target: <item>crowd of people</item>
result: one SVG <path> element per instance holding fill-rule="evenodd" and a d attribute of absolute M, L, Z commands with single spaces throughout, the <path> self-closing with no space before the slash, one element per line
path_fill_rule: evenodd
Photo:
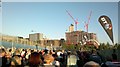
<path fill-rule="evenodd" d="M 112 55 L 113 56 L 105 57 L 104 57 L 97 52 L 96 50 L 88 51 L 79 51 L 81 50 L 76 51 L 72 51 L 58 50 L 51 50 L 43 49 L 45 50 L 29 49 L 24 49 L 20 48 L 18 49 L 6 48 L 8 49 L 4 48 L 0 48 L 0 66 L 3 67 L 19 67 L 17 66 L 24 67 L 119 67 L 120 65 L 119 61 L 117 60 L 117 56 L 114 52 Z"/>

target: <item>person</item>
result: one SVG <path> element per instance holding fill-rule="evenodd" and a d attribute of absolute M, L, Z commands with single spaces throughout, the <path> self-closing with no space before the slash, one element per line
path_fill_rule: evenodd
<path fill-rule="evenodd" d="M 18 48 L 13 55 L 13 56 L 11 60 L 11 66 L 19 66 L 23 63 L 21 61 L 22 59 L 20 54 L 20 50 Z"/>
<path fill-rule="evenodd" d="M 1 62 L 0 63 L 2 64 L 0 65 L 1 67 L 6 67 L 6 63 L 7 63 L 6 52 L 4 48 L 2 48 L 0 49 L 0 60 L 1 60 Z M 2 62 L 2 63 L 1 62 Z"/>
<path fill-rule="evenodd" d="M 52 56 L 51 52 L 46 52 L 44 56 L 43 55 L 44 59 L 44 63 L 45 61 L 44 65 L 46 66 L 47 65 L 51 66 L 54 61 L 54 57 Z"/>
<path fill-rule="evenodd" d="M 21 64 L 21 59 L 20 55 L 14 55 L 11 61 L 11 66 L 20 66 Z"/>
<path fill-rule="evenodd" d="M 28 61 L 28 65 L 31 67 L 39 67 L 40 64 L 41 66 L 42 62 L 42 61 L 40 57 L 40 54 L 36 52 L 35 52 L 31 53 L 31 54 Z"/>
<path fill-rule="evenodd" d="M 101 59 L 99 55 L 97 55 L 97 51 L 96 50 L 92 50 L 92 53 L 89 58 L 89 61 L 93 61 L 97 63 L 101 64 L 102 60 L 101 62 Z"/>
<path fill-rule="evenodd" d="M 106 62 L 101 64 L 101 67 L 116 67 L 115 64 L 112 63 L 112 58 L 109 56 L 106 57 Z"/>
<path fill-rule="evenodd" d="M 93 61 L 88 61 L 90 62 L 85 63 L 83 67 L 99 67 L 101 66 L 97 63 Z"/>
<path fill-rule="evenodd" d="M 12 53 L 12 49 L 9 49 L 6 53 L 7 62 L 6 65 L 9 66 L 11 65 Z"/>
<path fill-rule="evenodd" d="M 67 62 L 68 67 L 77 67 L 77 57 L 75 53 L 73 51 L 73 55 L 71 51 L 68 55 Z"/>
<path fill-rule="evenodd" d="M 118 62 L 117 58 L 116 51 L 117 50 L 113 49 L 112 58 L 112 62 Z"/>
<path fill-rule="evenodd" d="M 56 67 L 60 67 L 60 63 L 56 57 L 53 62 L 53 65 Z"/>

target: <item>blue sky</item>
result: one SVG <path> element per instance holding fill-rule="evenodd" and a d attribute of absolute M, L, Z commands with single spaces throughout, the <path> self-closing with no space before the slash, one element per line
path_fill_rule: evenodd
<path fill-rule="evenodd" d="M 65 33 L 71 23 L 75 23 L 74 22 L 69 16 L 66 12 L 67 9 L 71 14 L 72 14 L 74 18 L 78 19 L 79 23 L 78 26 L 78 30 L 85 30 L 84 26 L 84 22 L 87 21 L 87 18 L 91 10 L 92 10 L 92 15 L 90 21 L 89 28 L 89 32 L 93 32 L 97 34 L 99 42 L 111 42 L 108 36 L 101 26 L 100 25 L 98 21 L 98 18 L 102 15 L 106 15 L 110 17 L 114 28 L 114 36 L 115 42 L 118 42 L 118 3 L 116 2 L 79 2 L 3 2 L 2 5 L 2 33 L 5 34 L 16 36 L 19 36 L 28 37 L 28 34 L 33 33 L 39 32 L 44 34 L 47 37 L 51 39 L 56 39 L 65 38 Z M 31 30 L 33 30 L 36 32 L 31 32 Z"/>
<path fill-rule="evenodd" d="M 120 25 L 119 27 L 120 23 L 119 21 L 118 26 L 118 34 L 120 34 Z M 119 1 L 118 10 L 119 12 L 120 10 L 120 3 Z M 118 36 L 118 43 L 120 43 L 120 36 Z M 120 11 L 118 14 L 118 17 L 120 17 Z M 120 21 L 120 19 L 117 20 Z"/>
<path fill-rule="evenodd" d="M 2 0 L 2 2 L 118 2 L 120 0 Z"/>
<path fill-rule="evenodd" d="M 0 3 L 0 32 L 2 32 L 2 6 L 1 8 L 2 3 Z"/>

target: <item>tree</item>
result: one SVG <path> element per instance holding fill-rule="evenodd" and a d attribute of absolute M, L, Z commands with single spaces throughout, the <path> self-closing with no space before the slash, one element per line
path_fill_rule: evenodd
<path fill-rule="evenodd" d="M 120 47 L 120 44 L 118 44 L 117 48 L 119 51 Z"/>
<path fill-rule="evenodd" d="M 116 49 L 117 49 L 118 45 L 119 47 L 118 43 L 116 43 L 113 48 Z"/>
<path fill-rule="evenodd" d="M 105 45 L 105 43 L 100 43 L 99 49 L 102 50 L 106 48 Z"/>
<path fill-rule="evenodd" d="M 107 49 L 111 48 L 110 47 L 109 41 L 108 43 L 107 41 L 106 48 Z"/>
<path fill-rule="evenodd" d="M 74 45 L 76 44 L 64 44 L 63 46 L 62 44 L 62 49 L 67 50 L 79 50 L 81 46 L 80 44 Z"/>

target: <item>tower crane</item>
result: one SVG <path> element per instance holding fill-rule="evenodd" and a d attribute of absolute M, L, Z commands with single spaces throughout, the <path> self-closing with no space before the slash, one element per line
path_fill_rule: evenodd
<path fill-rule="evenodd" d="M 78 20 L 75 20 L 71 14 L 66 10 L 66 11 L 70 17 L 71 17 L 75 24 L 75 29 L 77 32 L 77 28 Z M 78 33 L 75 34 L 77 35 L 75 35 L 77 39 L 75 40 L 77 40 L 75 44 L 77 45 L 78 43 Z"/>
<path fill-rule="evenodd" d="M 75 20 L 71 14 L 66 10 L 66 11 L 71 18 L 72 18 L 75 23 L 75 29 L 77 32 L 77 28 L 78 20 Z"/>
<path fill-rule="evenodd" d="M 93 11 L 91 11 L 88 17 L 88 21 L 86 22 L 85 23 L 85 27 L 88 34 L 88 31 L 90 20 L 92 12 Z"/>

